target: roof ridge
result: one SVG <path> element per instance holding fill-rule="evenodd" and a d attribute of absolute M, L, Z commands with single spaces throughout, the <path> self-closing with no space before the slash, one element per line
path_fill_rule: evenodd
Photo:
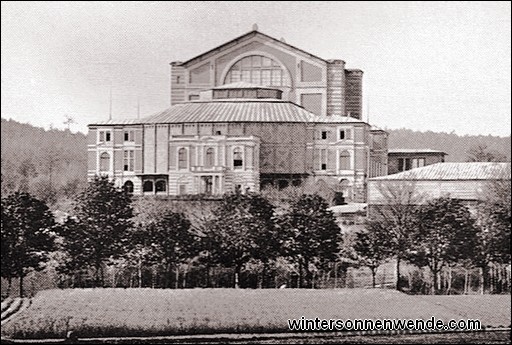
<path fill-rule="evenodd" d="M 294 49 L 312 57 L 322 61 L 328 63 L 327 60 L 296 47 L 290 44 L 277 39 L 273 37 L 263 33 L 257 30 L 252 30 L 235 38 L 222 44 L 215 47 L 209 50 L 183 62 L 179 63 L 179 65 L 184 66 L 188 65 L 193 61 L 207 55 L 212 53 L 238 41 L 244 38 L 252 36 L 260 35 L 269 39 L 279 44 L 284 45 L 290 48 Z"/>

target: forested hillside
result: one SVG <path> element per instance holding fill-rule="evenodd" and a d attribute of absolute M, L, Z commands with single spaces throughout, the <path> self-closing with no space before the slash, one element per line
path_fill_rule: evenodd
<path fill-rule="evenodd" d="M 506 156 L 506 160 L 510 162 L 511 156 L 511 137 L 483 136 L 469 136 L 471 135 L 460 136 L 454 133 L 440 133 L 429 131 L 421 132 L 403 128 L 404 129 L 386 129 L 389 133 L 389 148 L 427 148 L 440 150 L 447 153 L 446 161 L 453 162 L 463 162 L 468 160 L 468 151 L 477 146 L 486 146 L 489 151 L 494 153 L 498 153 Z"/>
<path fill-rule="evenodd" d="M 22 190 L 27 191 L 51 204 L 59 199 L 72 196 L 82 187 L 86 184 L 87 164 L 87 153 L 86 136 L 82 133 L 72 133 L 68 130 L 47 130 L 11 120 L 1 119 L 1 179 L 2 197 L 15 190 Z"/>

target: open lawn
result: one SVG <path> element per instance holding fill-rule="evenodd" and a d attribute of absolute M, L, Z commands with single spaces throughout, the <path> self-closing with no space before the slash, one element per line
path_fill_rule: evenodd
<path fill-rule="evenodd" d="M 146 289 L 70 289 L 43 291 L 37 294 L 29 307 L 20 311 L 2 326 L 2 336 L 14 338 L 63 338 L 69 330 L 73 330 L 81 337 L 103 337 L 226 333 L 288 332 L 287 320 L 291 318 L 356 319 L 419 319 L 429 319 L 433 316 L 442 320 L 479 319 L 484 327 L 510 327 L 511 295 L 457 296 L 410 296 L 391 290 L 369 289 L 344 289 L 328 290 L 264 289 L 258 290 L 210 289 L 172 290 Z"/>

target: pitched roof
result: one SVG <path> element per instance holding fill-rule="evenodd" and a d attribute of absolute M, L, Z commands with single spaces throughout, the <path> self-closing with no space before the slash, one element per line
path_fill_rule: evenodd
<path fill-rule="evenodd" d="M 185 102 L 177 104 L 163 111 L 141 119 L 134 119 L 120 123 L 116 120 L 111 120 L 95 123 L 99 125 L 132 124 L 173 123 L 189 123 L 204 122 L 208 123 L 217 122 L 289 122 L 310 123 L 314 122 L 316 116 L 303 108 L 291 102 L 273 99 L 217 99 L 219 100 Z"/>
<path fill-rule="evenodd" d="M 241 41 L 243 41 L 252 37 L 259 36 L 273 41 L 276 43 L 300 52 L 314 58 L 322 61 L 327 63 L 327 61 L 317 56 L 307 52 L 294 46 L 282 41 L 267 35 L 256 30 L 253 30 L 236 38 L 212 49 L 188 60 L 179 64 L 185 66 L 195 61 L 196 60 L 201 61 L 209 56 L 226 49 L 235 45 Z"/>
<path fill-rule="evenodd" d="M 314 122 L 317 123 L 337 123 L 341 124 L 346 123 L 366 123 L 365 121 L 355 118 L 347 116 L 331 115 L 328 115 L 324 116 L 315 116 Z"/>
<path fill-rule="evenodd" d="M 446 155 L 446 153 L 442 151 L 438 150 L 430 149 L 390 149 L 389 148 L 388 153 L 393 154 L 397 153 L 395 154 L 407 153 L 405 154 L 412 153 L 435 153 L 439 154 L 440 153 Z"/>
<path fill-rule="evenodd" d="M 510 179 L 511 175 L 511 163 L 481 162 L 475 162 L 453 163 L 449 163 L 439 163 L 409 170 L 395 174 L 377 177 L 369 179 L 378 181 L 387 180 L 488 180 L 505 178 Z"/>

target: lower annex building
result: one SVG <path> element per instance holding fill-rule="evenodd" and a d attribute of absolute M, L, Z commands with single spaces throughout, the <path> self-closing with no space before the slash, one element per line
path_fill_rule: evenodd
<path fill-rule="evenodd" d="M 125 120 L 110 120 L 89 125 L 88 144 L 88 176 L 107 175 L 136 195 L 149 194 L 176 196 L 195 194 L 218 195 L 237 190 L 257 192 L 270 186 L 281 189 L 290 186 L 300 186 L 306 181 L 325 184 L 342 193 L 347 202 L 366 202 L 368 177 L 387 175 L 387 132 L 373 127 L 362 120 L 362 71 L 345 69 L 343 60 L 325 60 L 254 30 L 186 62 L 171 62 L 171 107 L 159 113 L 139 119 Z"/>

